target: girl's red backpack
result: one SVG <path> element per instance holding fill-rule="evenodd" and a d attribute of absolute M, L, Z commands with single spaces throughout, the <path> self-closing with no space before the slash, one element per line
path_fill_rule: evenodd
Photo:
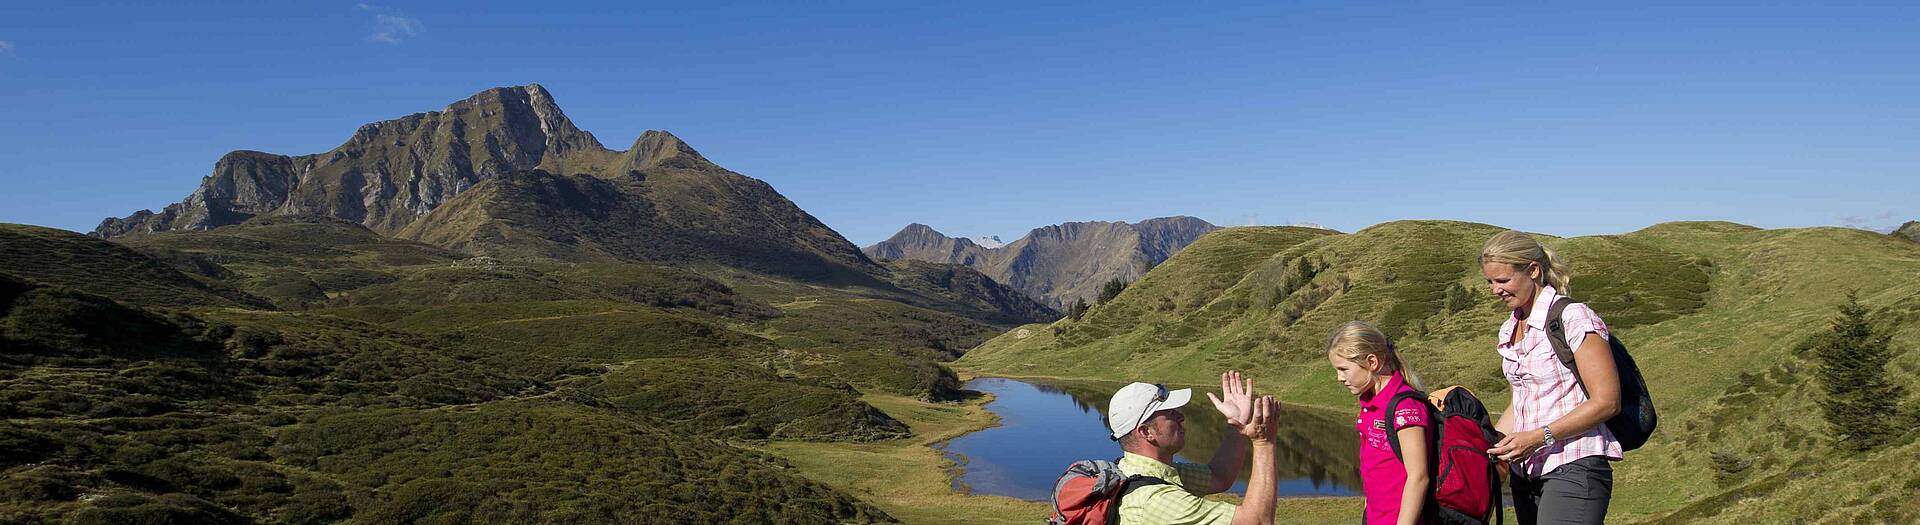
<path fill-rule="evenodd" d="M 1437 422 L 1429 436 L 1429 448 L 1432 489 L 1426 508 L 1432 523 L 1474 525 L 1501 522 L 1500 464 L 1485 452 L 1499 439 L 1483 403 L 1464 387 L 1454 386 L 1437 391 L 1430 396 L 1419 392 L 1402 392 L 1390 400 L 1387 406 L 1394 407 L 1407 398 L 1427 398 L 1430 420 Z M 1388 439 L 1395 456 L 1404 461 L 1398 439 Z M 1399 425 L 1391 423 L 1391 435 L 1397 435 Z"/>

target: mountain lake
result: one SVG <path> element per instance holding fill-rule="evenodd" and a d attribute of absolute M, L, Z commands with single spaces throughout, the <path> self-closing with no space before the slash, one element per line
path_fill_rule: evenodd
<path fill-rule="evenodd" d="M 1046 501 L 1058 476 L 1074 461 L 1084 459 L 1114 459 L 1122 455 L 1117 443 L 1108 438 L 1102 420 L 1110 395 L 1125 383 L 1070 382 L 983 377 L 966 382 L 963 388 L 989 393 L 996 398 L 985 406 L 1000 418 L 999 425 L 957 437 L 944 445 L 945 454 L 954 461 L 954 489 L 965 492 Z M 1284 404 L 1279 429 L 1280 497 L 1351 496 L 1358 494 L 1357 441 L 1349 415 Z M 1218 389 L 1194 387 L 1193 399 L 1183 408 L 1187 441 L 1178 461 L 1205 463 L 1210 460 L 1224 435 L 1244 439 L 1232 434 L 1205 394 Z M 1238 482 L 1229 490 L 1244 495 L 1250 468 L 1243 468 Z"/>

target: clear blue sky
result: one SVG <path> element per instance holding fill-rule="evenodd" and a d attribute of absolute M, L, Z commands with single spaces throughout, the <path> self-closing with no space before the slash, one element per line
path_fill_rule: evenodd
<path fill-rule="evenodd" d="M 1848 225 L 1886 229 L 1920 214 L 1920 9 L 1897 5 L 1836 8 L 1410 4 L 1261 2 L 1256 5 L 893 3 L 794 2 L 715 7 L 693 2 L 568 6 L 553 2 L 447 5 L 401 2 L 271 2 L 159 7 L 8 2 L 0 5 L 0 220 L 88 231 L 103 217 L 163 206 L 186 196 L 223 153 L 239 148 L 301 155 L 335 148 L 361 124 L 439 108 L 488 87 L 538 82 L 549 88 L 574 121 L 612 147 L 627 147 L 644 129 L 670 129 L 724 167 L 764 180 L 859 245 L 879 241 L 911 221 L 954 235 L 999 235 L 1010 241 L 1036 226 L 1073 220 L 1128 220 L 1187 213 L 1220 224 L 1312 222 L 1347 231 L 1398 218 L 1456 218 L 1561 235 L 1620 233 L 1671 220 L 1729 220 L 1765 227 Z"/>

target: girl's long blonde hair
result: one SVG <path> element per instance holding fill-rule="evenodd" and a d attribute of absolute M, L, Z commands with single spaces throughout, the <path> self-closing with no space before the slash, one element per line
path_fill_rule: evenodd
<path fill-rule="evenodd" d="M 1495 235 L 1486 242 L 1478 258 L 1479 264 L 1496 263 L 1510 264 L 1517 269 L 1524 271 L 1528 263 L 1537 263 L 1541 269 L 1541 277 L 1535 284 L 1553 286 L 1559 294 L 1570 295 L 1570 273 L 1562 260 L 1550 249 L 1529 235 L 1518 231 L 1508 230 Z"/>
<path fill-rule="evenodd" d="M 1329 340 L 1328 353 L 1346 360 L 1363 363 L 1366 356 L 1376 356 L 1382 364 L 1383 368 L 1379 373 L 1389 374 L 1395 370 L 1402 373 L 1409 385 L 1419 389 L 1417 377 L 1406 366 L 1388 336 L 1374 325 L 1363 321 L 1351 321 L 1338 328 Z"/>

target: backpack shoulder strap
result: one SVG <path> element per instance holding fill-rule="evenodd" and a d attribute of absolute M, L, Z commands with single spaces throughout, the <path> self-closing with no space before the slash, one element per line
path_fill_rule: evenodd
<path fill-rule="evenodd" d="M 1410 390 L 1401 392 L 1392 397 L 1384 407 L 1383 419 L 1388 425 L 1388 433 L 1387 440 L 1397 460 L 1404 462 L 1404 458 L 1398 438 L 1399 425 L 1393 414 L 1397 412 L 1397 408 L 1405 399 L 1416 399 L 1424 409 L 1430 407 L 1427 400 L 1427 394 L 1417 391 Z"/>
<path fill-rule="evenodd" d="M 1166 480 L 1156 477 L 1137 475 L 1133 475 L 1128 477 L 1119 493 L 1119 497 L 1124 497 L 1139 488 L 1148 486 L 1159 485 L 1171 485 Z"/>
<path fill-rule="evenodd" d="M 1570 347 L 1562 318 L 1563 313 L 1566 307 L 1577 302 L 1570 298 L 1565 296 L 1559 296 L 1550 307 L 1546 323 L 1548 334 L 1548 339 L 1559 361 L 1572 372 L 1583 394 L 1587 393 L 1585 385 L 1575 360 L 1574 350 Z"/>
<path fill-rule="evenodd" d="M 1121 500 L 1138 488 L 1156 485 L 1171 485 L 1166 481 L 1160 478 L 1140 475 L 1131 475 L 1122 481 L 1122 486 L 1115 494 L 1112 502 L 1108 504 L 1105 523 L 1112 525 L 1120 523 L 1119 514 L 1121 506 Z"/>

